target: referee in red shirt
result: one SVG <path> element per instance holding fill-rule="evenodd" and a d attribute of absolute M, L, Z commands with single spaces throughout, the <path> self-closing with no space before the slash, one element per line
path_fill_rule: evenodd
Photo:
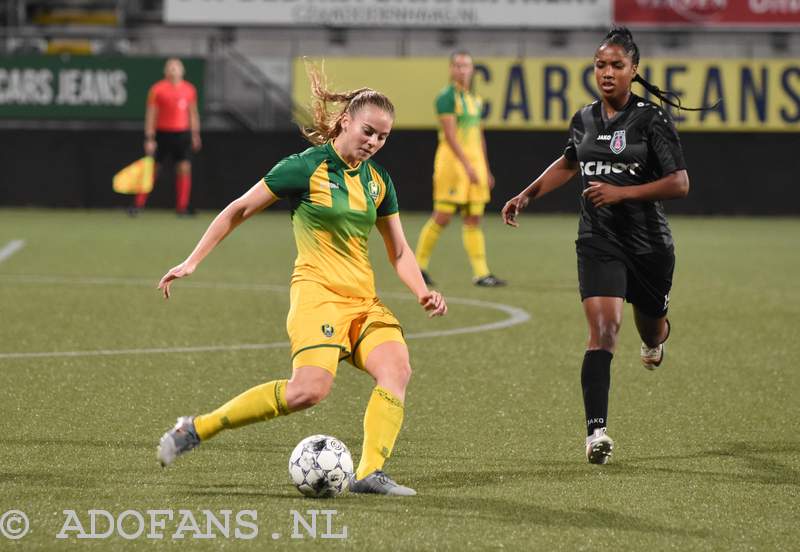
<path fill-rule="evenodd" d="M 170 156 L 176 164 L 176 212 L 180 215 L 189 214 L 188 208 L 191 190 L 191 172 L 190 151 L 198 152 L 201 148 L 200 129 L 196 87 L 183 79 L 185 70 L 180 59 L 171 58 L 166 61 L 164 70 L 165 78 L 157 82 L 150 88 L 147 99 L 145 118 L 145 138 L 144 147 L 145 155 L 155 156 L 157 174 L 161 163 Z M 137 194 L 133 214 L 144 208 L 148 194 Z"/>

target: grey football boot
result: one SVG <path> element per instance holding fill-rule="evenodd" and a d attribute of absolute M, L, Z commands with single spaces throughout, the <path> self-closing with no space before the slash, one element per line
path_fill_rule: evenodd
<path fill-rule="evenodd" d="M 190 451 L 199 446 L 200 440 L 195 429 L 193 416 L 179 417 L 175 426 L 164 434 L 161 438 L 157 450 L 157 459 L 163 468 L 173 463 L 177 457 Z"/>
<path fill-rule="evenodd" d="M 362 493 L 381 494 L 391 496 L 413 496 L 417 494 L 415 490 L 398 484 L 381 470 L 377 470 L 360 480 L 356 480 L 354 475 L 349 484 L 349 492 L 358 493 Z"/>

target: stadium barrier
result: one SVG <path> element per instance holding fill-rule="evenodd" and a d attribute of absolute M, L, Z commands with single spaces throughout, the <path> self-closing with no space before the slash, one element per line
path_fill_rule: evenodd
<path fill-rule="evenodd" d="M 142 133 L 137 131 L 0 130 L 0 162 L 5 169 L 0 184 L 0 206 L 27 206 L 107 208 L 127 206 L 131 198 L 112 192 L 112 175 L 142 155 Z M 689 132 L 681 134 L 692 185 L 688 198 L 666 204 L 668 213 L 705 214 L 800 215 L 800 189 L 793 184 L 799 140 L 794 133 L 711 133 Z M 193 162 L 193 205 L 199 209 L 219 209 L 250 187 L 281 158 L 307 147 L 297 130 L 266 133 L 228 132 L 204 132 L 202 149 Z M 498 183 L 489 210 L 498 211 L 506 200 L 535 177 L 564 150 L 566 131 L 487 131 L 488 154 Z M 388 169 L 397 187 L 402 210 L 429 210 L 431 206 L 431 173 L 437 137 L 435 131 L 396 131 L 375 159 Z M 578 188 L 577 180 L 541 200 L 534 210 L 538 212 L 577 212 Z M 148 205 L 165 208 L 174 206 L 174 189 L 171 168 L 165 167 Z"/>

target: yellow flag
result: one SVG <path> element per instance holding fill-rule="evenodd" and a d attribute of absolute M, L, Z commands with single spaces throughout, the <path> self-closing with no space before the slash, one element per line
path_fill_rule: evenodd
<path fill-rule="evenodd" d="M 151 193 L 154 181 L 154 161 L 153 157 L 147 156 L 138 160 L 119 171 L 113 178 L 113 190 L 118 193 L 125 194 Z"/>

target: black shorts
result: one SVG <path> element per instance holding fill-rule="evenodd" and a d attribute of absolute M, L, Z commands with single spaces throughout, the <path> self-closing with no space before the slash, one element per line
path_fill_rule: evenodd
<path fill-rule="evenodd" d="M 189 159 L 191 151 L 191 133 L 188 131 L 181 132 L 157 131 L 155 138 L 157 146 L 155 156 L 156 163 L 162 163 L 165 159 L 170 158 L 176 162 Z"/>
<path fill-rule="evenodd" d="M 643 314 L 656 318 L 661 318 L 667 314 L 670 293 L 675 262 L 674 249 L 637 255 L 629 254 L 605 240 L 597 239 L 579 239 L 576 243 L 579 284 L 581 300 L 596 296 L 623 297 Z"/>

